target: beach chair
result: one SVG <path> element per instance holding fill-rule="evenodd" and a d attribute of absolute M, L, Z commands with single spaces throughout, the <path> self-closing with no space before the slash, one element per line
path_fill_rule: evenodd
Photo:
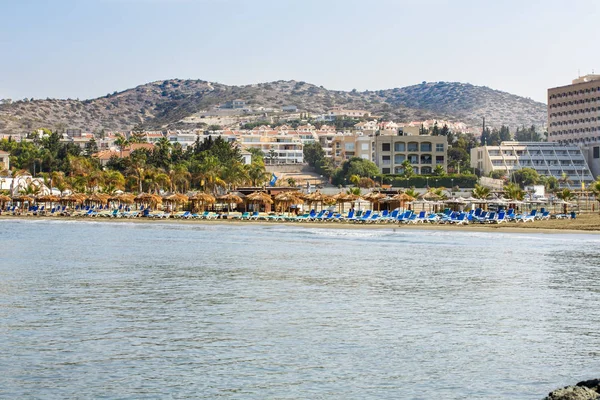
<path fill-rule="evenodd" d="M 504 211 L 500 211 L 499 213 L 498 211 L 496 218 L 493 219 L 487 222 L 491 223 L 494 223 L 499 224 L 506 221 L 506 212 Z"/>
<path fill-rule="evenodd" d="M 422 210 L 423 211 L 420 211 L 418 215 L 415 219 L 415 223 L 423 223 L 425 221 L 426 217 L 426 211 Z"/>
<path fill-rule="evenodd" d="M 372 210 L 367 210 L 364 214 L 355 220 L 355 222 L 364 222 L 370 218 L 372 213 Z"/>
<path fill-rule="evenodd" d="M 326 212 L 325 210 L 321 210 L 316 216 L 310 217 L 306 220 L 311 221 L 316 221 L 320 219 L 325 213 Z M 312 211 L 311 212 L 312 214 Z"/>
<path fill-rule="evenodd" d="M 452 218 L 449 222 L 451 224 L 460 225 L 464 225 L 468 224 L 467 215 L 465 212 L 461 212 L 456 218 Z"/>

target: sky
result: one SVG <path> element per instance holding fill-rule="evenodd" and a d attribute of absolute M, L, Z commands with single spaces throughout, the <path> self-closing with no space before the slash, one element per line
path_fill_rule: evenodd
<path fill-rule="evenodd" d="M 566 85 L 579 75 L 600 71 L 600 53 L 597 48 L 600 31 L 600 1 L 596 0 L 302 0 L 0 0 L 0 98 L 93 98 L 163 79 L 199 79 L 233 85 L 295 79 L 338 90 L 375 90 L 406 86 L 428 81 L 464 82 L 500 90 L 546 102 L 547 88 Z"/>

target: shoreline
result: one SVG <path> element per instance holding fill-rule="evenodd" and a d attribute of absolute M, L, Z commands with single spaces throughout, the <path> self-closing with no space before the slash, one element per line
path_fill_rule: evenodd
<path fill-rule="evenodd" d="M 278 226 L 329 229 L 388 229 L 442 231 L 524 233 L 563 234 L 600 234 L 600 225 L 596 225 L 593 220 L 590 224 L 576 222 L 586 220 L 585 216 L 574 221 L 568 220 L 537 221 L 529 223 L 482 224 L 454 225 L 421 223 L 417 224 L 393 224 L 389 223 L 377 224 L 363 224 L 336 222 L 296 222 L 274 221 L 248 221 L 236 219 L 216 219 L 212 220 L 198 219 L 181 219 L 115 218 L 65 217 L 21 216 L 0 215 L 0 221 L 68 221 L 110 223 L 144 223 L 150 225 L 154 223 L 163 224 L 200 225 L 230 225 L 241 226 L 245 225 Z M 600 220 L 600 216 L 595 215 L 596 219 Z"/>

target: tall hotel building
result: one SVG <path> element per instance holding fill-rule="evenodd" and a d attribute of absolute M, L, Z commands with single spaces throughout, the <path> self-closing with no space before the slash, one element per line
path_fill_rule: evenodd
<path fill-rule="evenodd" d="M 600 75 L 587 75 L 572 81 L 571 85 L 564 86 L 548 89 L 548 141 L 566 145 L 577 145 L 581 150 L 594 177 L 600 176 Z"/>

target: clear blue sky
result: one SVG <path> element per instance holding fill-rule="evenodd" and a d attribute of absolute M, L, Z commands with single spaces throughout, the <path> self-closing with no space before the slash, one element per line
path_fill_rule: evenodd
<path fill-rule="evenodd" d="M 371 90 L 405 86 L 426 81 L 461 81 L 494 88 L 546 102 L 546 88 L 568 84 L 579 73 L 600 72 L 600 53 L 597 46 L 600 35 L 600 0 L 369 0 L 52 0 L 1 0 L 0 33 L 0 98 L 92 98 L 152 81 L 171 78 L 192 78 L 231 84 L 245 84 L 286 79 L 302 80 L 332 89 L 351 90 Z"/>

